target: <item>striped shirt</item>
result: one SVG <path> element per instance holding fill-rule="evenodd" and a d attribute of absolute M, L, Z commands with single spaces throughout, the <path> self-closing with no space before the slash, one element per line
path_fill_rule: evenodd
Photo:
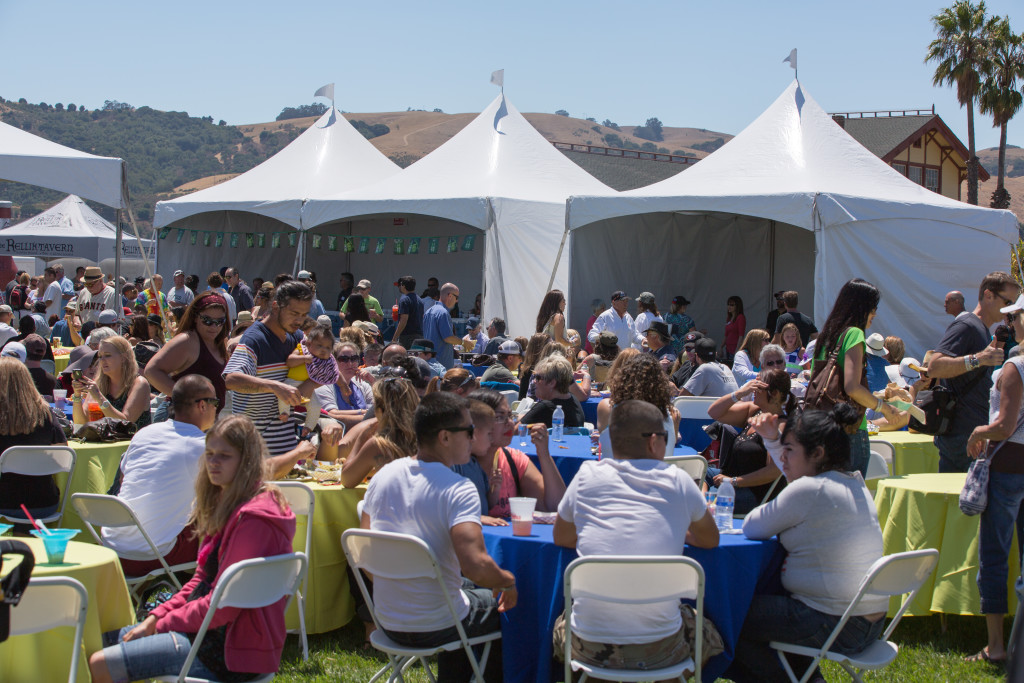
<path fill-rule="evenodd" d="M 283 382 L 288 378 L 286 359 L 302 338 L 301 332 L 290 334 L 282 341 L 263 322 L 255 322 L 244 334 L 224 368 L 223 377 L 236 372 L 260 378 Z M 251 419 L 264 439 L 270 454 L 275 456 L 286 453 L 297 445 L 296 425 L 293 421 L 280 422 L 277 396 L 271 392 L 248 394 L 231 391 L 232 413 L 246 415 Z"/>

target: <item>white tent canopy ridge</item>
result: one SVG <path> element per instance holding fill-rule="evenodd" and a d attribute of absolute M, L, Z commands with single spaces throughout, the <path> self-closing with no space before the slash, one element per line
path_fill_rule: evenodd
<path fill-rule="evenodd" d="M 720 343 L 724 327 L 726 297 L 737 295 L 743 299 L 748 330 L 763 324 L 764 316 L 774 305 L 770 293 L 789 288 L 801 293 L 800 308 L 822 325 L 843 283 L 858 276 L 878 286 L 884 296 L 872 329 L 904 338 L 908 350 L 933 348 L 947 325 L 941 301 L 949 289 L 973 290 L 988 271 L 1008 269 L 1008 247 L 1017 241 L 1017 222 L 1012 212 L 980 208 L 946 198 L 908 180 L 853 139 L 794 81 L 764 113 L 728 143 L 691 168 L 659 183 L 626 192 L 572 196 L 567 202 L 565 227 L 573 266 L 570 289 L 573 318 L 586 320 L 588 299 L 622 288 L 634 296 L 642 290 L 652 291 L 665 309 L 673 296 L 681 294 L 693 302 L 687 312 Z"/>

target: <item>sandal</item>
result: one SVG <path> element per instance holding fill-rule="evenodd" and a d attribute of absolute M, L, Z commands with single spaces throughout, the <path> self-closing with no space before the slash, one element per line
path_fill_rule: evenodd
<path fill-rule="evenodd" d="M 965 662 L 975 663 L 978 662 L 983 662 L 997 666 L 1004 666 L 1006 663 L 1006 658 L 992 658 L 989 654 L 987 646 L 986 646 L 976 654 L 965 658 Z"/>

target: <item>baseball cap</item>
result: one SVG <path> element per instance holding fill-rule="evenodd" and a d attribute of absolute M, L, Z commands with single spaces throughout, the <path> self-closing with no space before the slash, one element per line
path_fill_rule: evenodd
<path fill-rule="evenodd" d="M 1002 313 L 1011 313 L 1020 310 L 1024 310 L 1024 294 L 1021 294 L 1014 303 L 1009 306 L 1001 308 L 1000 311 Z"/>
<path fill-rule="evenodd" d="M 622 299 L 627 298 L 627 292 L 619 290 L 612 293 L 610 297 L 611 301 L 616 301 Z"/>
<path fill-rule="evenodd" d="M 414 340 L 408 351 L 425 352 L 433 353 L 435 349 L 434 343 L 429 339 L 422 338 Z"/>
<path fill-rule="evenodd" d="M 498 350 L 498 354 L 505 355 L 523 355 L 519 344 L 513 340 L 507 340 L 501 343 Z"/>
<path fill-rule="evenodd" d="M 640 303 L 647 305 L 655 304 L 655 296 L 650 292 L 644 291 L 636 300 Z"/>
<path fill-rule="evenodd" d="M 877 356 L 883 357 L 888 356 L 888 351 L 884 347 L 884 337 L 878 333 L 872 333 L 866 340 L 866 345 L 868 353 Z"/>
<path fill-rule="evenodd" d="M 308 279 L 312 279 L 310 271 L 306 270 L 300 270 L 297 276 L 297 279 L 302 280 Z"/>
<path fill-rule="evenodd" d="M 480 325 L 480 317 L 472 316 L 467 319 L 467 328 L 472 329 Z"/>
<path fill-rule="evenodd" d="M 184 275 L 184 271 L 180 269 L 174 271 L 173 276 L 175 276 Z"/>
<path fill-rule="evenodd" d="M 706 337 L 702 337 L 695 342 L 694 347 L 697 356 L 702 360 L 707 361 L 714 360 L 717 348 L 715 341 L 713 339 Z"/>
<path fill-rule="evenodd" d="M 67 302 L 64 307 L 65 310 L 78 311 L 78 305 L 76 300 L 72 299 Z"/>
<path fill-rule="evenodd" d="M 685 335 L 684 340 L 684 346 L 694 346 L 697 341 L 704 338 L 704 336 L 701 332 L 695 331 L 691 331 Z"/>
<path fill-rule="evenodd" d="M 357 288 L 362 289 L 370 289 L 372 286 L 372 282 L 367 279 L 362 279 L 357 283 Z"/>
<path fill-rule="evenodd" d="M 691 302 L 681 295 L 672 298 L 672 303 L 677 306 L 688 306 Z"/>
<path fill-rule="evenodd" d="M 26 361 L 27 357 L 26 347 L 20 342 L 12 342 L 7 343 L 0 352 L 0 357 L 12 357 L 17 359 L 23 363 Z"/>
<path fill-rule="evenodd" d="M 326 315 L 321 315 L 316 318 L 318 324 L 324 326 L 328 328 L 332 328 L 332 321 L 330 317 Z"/>
<path fill-rule="evenodd" d="M 45 340 L 38 334 L 29 334 L 22 342 L 29 360 L 41 360 L 45 355 L 47 344 Z"/>
<path fill-rule="evenodd" d="M 113 309 L 105 309 L 99 313 L 97 321 L 100 325 L 114 324 L 118 322 L 118 315 Z"/>
<path fill-rule="evenodd" d="M 162 326 L 163 322 L 162 317 L 158 314 L 149 314 L 145 317 L 147 317 L 147 322 L 155 325 Z"/>
<path fill-rule="evenodd" d="M 0 314 L 7 313 L 13 314 L 13 310 L 11 306 L 4 304 L 0 306 Z"/>
<path fill-rule="evenodd" d="M 618 345 L 618 336 L 610 331 L 602 331 L 599 335 L 598 342 L 602 345 L 609 347 Z"/>

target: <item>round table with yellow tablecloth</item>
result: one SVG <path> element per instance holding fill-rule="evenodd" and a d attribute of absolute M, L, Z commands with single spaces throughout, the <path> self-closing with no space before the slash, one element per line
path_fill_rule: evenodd
<path fill-rule="evenodd" d="M 365 485 L 349 490 L 339 484 L 326 486 L 315 482 L 305 482 L 314 492 L 315 504 L 313 518 L 313 529 L 308 571 L 308 589 L 306 595 L 306 625 L 308 633 L 322 633 L 342 627 L 355 616 L 355 605 L 350 592 L 347 571 L 347 562 L 341 547 L 340 538 L 346 529 L 360 526 L 356 508 L 365 493 Z M 306 535 L 306 519 L 298 516 L 293 548 L 297 551 L 304 551 Z M 287 627 L 294 630 L 298 625 L 297 607 L 293 601 L 286 616 Z"/>
<path fill-rule="evenodd" d="M 57 475 L 56 479 L 63 495 L 69 495 L 73 493 L 95 493 L 106 494 L 115 481 L 121 459 L 130 442 L 126 441 L 107 443 L 86 443 L 72 440 L 67 443 L 76 453 L 76 464 L 70 485 L 65 492 L 67 475 Z M 62 528 L 77 528 L 87 533 L 86 527 L 69 503 L 65 506 L 64 517 L 61 523 Z"/>
<path fill-rule="evenodd" d="M 60 349 L 53 349 L 54 355 L 55 375 L 58 375 L 66 369 L 69 363 L 70 349 L 64 348 Z"/>
<path fill-rule="evenodd" d="M 46 557 L 42 541 L 32 538 L 21 540 L 31 547 L 36 560 L 32 577 L 68 576 L 81 582 L 88 592 L 88 607 L 83 639 L 84 652 L 81 656 L 77 680 L 83 683 L 89 681 L 88 656 L 102 648 L 102 633 L 134 623 L 134 613 L 129 594 L 117 556 L 110 550 L 89 543 L 69 542 L 64 563 L 57 565 L 46 564 Z M 0 681 L 7 683 L 37 683 L 67 680 L 71 657 L 71 647 L 74 631 L 73 627 L 62 627 L 41 633 L 13 637 L 0 644 Z"/>
<path fill-rule="evenodd" d="M 871 437 L 871 441 L 878 440 L 886 441 L 893 445 L 894 451 L 892 471 L 895 476 L 910 474 L 938 473 L 938 467 L 939 457 L 937 448 L 934 444 L 934 436 L 906 431 L 883 432 Z"/>
<path fill-rule="evenodd" d="M 923 616 L 936 612 L 948 614 L 980 615 L 980 598 L 976 581 L 979 566 L 978 553 L 979 516 L 966 516 L 959 510 L 958 501 L 966 477 L 964 473 L 941 474 L 928 473 L 887 478 L 878 481 L 875 499 L 883 537 L 883 550 L 886 555 L 900 552 L 929 548 L 937 549 L 940 554 L 936 569 L 925 582 L 906 614 L 912 616 Z M 1016 541 L 1010 551 L 1007 593 L 1011 613 L 1016 609 L 1015 581 L 1020 572 Z M 890 605 L 890 615 L 898 606 L 900 601 L 894 598 Z"/>

